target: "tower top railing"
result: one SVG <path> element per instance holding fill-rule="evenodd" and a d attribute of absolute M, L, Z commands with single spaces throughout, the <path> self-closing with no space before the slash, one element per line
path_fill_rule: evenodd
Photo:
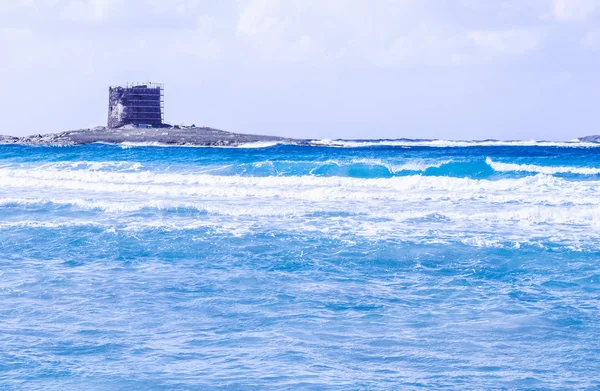
<path fill-rule="evenodd" d="M 151 89 L 159 89 L 163 90 L 164 88 L 164 84 L 162 83 L 145 82 L 141 82 L 139 83 L 127 83 L 124 85 L 114 85 L 109 87 L 112 88 L 124 88 L 126 89 L 138 87 L 144 87 Z"/>

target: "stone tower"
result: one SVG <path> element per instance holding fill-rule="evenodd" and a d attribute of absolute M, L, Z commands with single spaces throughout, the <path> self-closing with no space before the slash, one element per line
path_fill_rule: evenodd
<path fill-rule="evenodd" d="M 150 83 L 140 83 L 123 86 L 114 86 L 109 88 L 108 128 L 117 128 L 126 125 L 131 125 L 145 127 L 149 125 L 153 127 L 162 127 L 164 120 L 164 87 L 162 84 Z"/>

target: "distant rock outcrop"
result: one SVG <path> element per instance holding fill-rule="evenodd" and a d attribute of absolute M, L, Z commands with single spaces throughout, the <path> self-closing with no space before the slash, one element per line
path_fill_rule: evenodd
<path fill-rule="evenodd" d="M 16 143 L 19 141 L 19 137 L 12 136 L 8 136 L 0 135 L 0 144 L 11 144 Z"/>
<path fill-rule="evenodd" d="M 600 135 L 589 135 L 591 136 L 586 136 L 578 138 L 579 141 L 582 142 L 587 142 L 600 143 Z"/>

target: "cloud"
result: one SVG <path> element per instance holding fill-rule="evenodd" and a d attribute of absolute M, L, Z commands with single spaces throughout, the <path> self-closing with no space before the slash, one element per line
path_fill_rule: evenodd
<path fill-rule="evenodd" d="M 463 13 L 469 16 L 474 11 L 473 3 L 464 1 L 452 9 L 445 10 L 432 1 L 394 0 L 382 0 L 375 2 L 367 2 L 359 0 L 248 0 L 241 3 L 236 31 L 237 37 L 251 49 L 246 52 L 252 60 L 261 62 L 291 62 L 300 61 L 313 64 L 350 64 L 385 67 L 423 65 L 440 66 L 482 62 L 492 57 L 523 55 L 539 46 L 543 36 L 538 30 L 525 28 L 517 29 L 512 28 L 494 31 L 473 31 L 455 20 L 451 15 Z M 487 5 L 479 11 L 489 13 L 497 9 L 506 10 L 503 6 L 494 7 Z"/>
<path fill-rule="evenodd" d="M 381 46 L 375 49 L 365 45 L 362 50 L 366 53 L 366 57 L 376 65 L 386 67 L 421 65 L 435 66 L 458 65 L 466 63 L 472 60 L 467 41 L 463 32 L 454 28 L 433 26 L 434 25 L 423 24 L 412 29 L 401 33 L 393 37 Z"/>
<path fill-rule="evenodd" d="M 75 0 L 68 3 L 64 8 L 62 12 L 62 17 L 69 20 L 80 22 L 100 22 L 107 18 L 110 14 L 121 2 L 121 0 Z"/>
<path fill-rule="evenodd" d="M 580 21 L 584 20 L 600 7 L 600 0 L 554 0 L 553 5 L 553 14 L 555 19 L 559 21 Z"/>
<path fill-rule="evenodd" d="M 165 48 L 162 52 L 163 56 L 175 58 L 190 58 L 196 60 L 216 60 L 223 57 L 223 43 L 212 33 L 216 30 L 219 23 L 213 17 L 205 15 L 201 15 L 197 17 L 197 23 L 194 28 L 173 30 L 157 36 L 153 42 L 148 45 L 147 50 L 151 52 L 156 45 Z"/>
<path fill-rule="evenodd" d="M 0 28 L 0 39 L 3 41 L 7 41 L 11 42 L 27 40 L 31 39 L 33 37 L 33 33 L 30 29 L 26 28 L 3 27 L 5 28 Z"/>
<path fill-rule="evenodd" d="M 600 31 L 598 30 L 593 30 L 595 31 L 591 31 L 587 32 L 582 42 L 582 46 L 587 49 L 594 50 L 598 50 L 600 47 Z"/>
<path fill-rule="evenodd" d="M 520 29 L 510 29 L 512 30 L 494 31 L 472 31 L 468 34 L 470 39 L 480 48 L 486 52 L 493 55 L 522 55 L 535 49 L 541 42 L 542 36 L 538 31 L 534 30 Z"/>
<path fill-rule="evenodd" d="M 305 14 L 293 0 L 286 2 L 275 0 L 248 0 L 240 10 L 236 30 L 236 37 L 241 40 L 241 44 L 246 47 L 244 51 L 252 59 L 260 61 L 278 62 L 294 62 L 309 59 L 315 60 L 314 53 L 310 53 L 313 49 L 313 38 L 309 32 L 300 27 L 304 22 Z"/>
<path fill-rule="evenodd" d="M 513 57 L 529 53 L 539 45 L 544 35 L 541 30 L 530 27 L 502 29 L 505 16 L 492 16 L 498 13 L 535 13 L 531 6 L 508 0 L 498 4 L 464 0 L 442 5 L 433 0 L 380 0 L 373 2 L 358 0 L 238 0 L 235 4 L 214 2 L 209 0 L 87 0 L 16 0 L 10 8 L 29 22 L 18 28 L 28 28 L 42 36 L 48 31 L 57 46 L 62 41 L 81 40 L 68 46 L 93 44 L 99 47 L 110 45 L 124 56 L 124 63 L 145 57 L 145 50 L 159 51 L 166 57 L 239 62 L 245 64 L 302 64 L 314 66 L 366 66 L 387 67 L 424 65 L 439 66 L 479 63 L 503 56 Z M 471 26 L 484 26 L 493 24 L 498 30 L 472 30 Z M 98 25 L 104 26 L 106 31 L 99 31 Z M 592 0 L 569 0 L 578 3 Z"/>

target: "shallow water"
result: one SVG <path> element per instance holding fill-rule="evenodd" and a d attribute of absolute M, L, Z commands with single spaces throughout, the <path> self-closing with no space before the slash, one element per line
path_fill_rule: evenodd
<path fill-rule="evenodd" d="M 264 148 L 193 148 L 95 145 L 72 147 L 0 146 L 0 389 L 66 390 L 77 389 L 468 389 L 596 389 L 600 384 L 600 149 L 589 145 L 561 144 L 374 143 L 326 142 L 327 146 L 276 145 Z"/>

